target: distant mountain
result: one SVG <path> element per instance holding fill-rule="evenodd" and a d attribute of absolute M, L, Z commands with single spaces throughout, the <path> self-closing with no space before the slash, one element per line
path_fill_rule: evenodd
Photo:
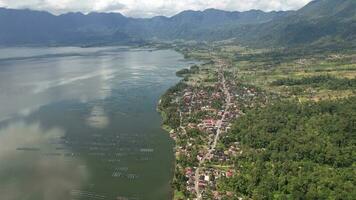
<path fill-rule="evenodd" d="M 25 44 L 36 45 L 52 45 L 60 44 L 64 45 L 69 44 L 75 45 L 80 44 L 95 44 L 112 42 L 115 43 L 129 43 L 135 41 L 134 39 L 127 34 L 121 31 L 122 29 L 130 20 L 120 14 L 104 13 L 91 13 L 87 15 L 80 13 L 70 13 L 58 16 L 53 15 L 47 12 L 24 10 L 17 10 L 0 8 L 0 45 L 21 45 Z"/>
<path fill-rule="evenodd" d="M 138 19 L 126 17 L 118 13 L 90 13 L 86 15 L 79 13 L 70 13 L 56 16 L 46 12 L 26 10 L 19 10 L 0 8 L 0 45 L 22 45 L 26 44 L 49 45 L 65 45 L 128 44 L 151 40 L 176 40 L 174 39 L 205 41 L 216 41 L 234 38 L 238 42 L 248 45 L 269 46 L 284 46 L 317 43 L 347 42 L 356 41 L 356 0 L 316 0 L 297 11 L 264 12 L 257 10 L 242 12 L 231 12 L 213 9 L 202 11 L 184 11 L 172 17 L 166 17 L 160 16 L 147 19 Z"/>
<path fill-rule="evenodd" d="M 255 25 L 268 22 L 280 17 L 285 16 L 290 12 L 265 12 L 254 10 L 243 12 L 230 12 L 213 9 L 209 9 L 204 11 L 184 11 L 170 18 L 159 17 L 144 22 L 145 32 L 151 33 L 150 37 L 157 37 L 161 39 L 174 39 L 197 40 L 213 40 L 226 39 L 230 35 L 223 32 L 228 29 L 231 27 L 239 27 L 243 25 Z M 222 30 L 218 32 L 215 30 Z"/>
<path fill-rule="evenodd" d="M 7 45 L 38 44 L 40 45 L 61 44 L 89 44 L 112 43 L 128 43 L 154 39 L 163 40 L 181 39 L 192 40 L 208 40 L 225 39 L 228 35 L 217 34 L 213 35 L 208 34 L 214 30 L 223 29 L 230 26 L 234 26 L 258 24 L 264 23 L 285 15 L 290 12 L 264 12 L 255 10 L 244 12 L 231 12 L 213 9 L 209 9 L 204 11 L 184 11 L 172 17 L 156 17 L 148 19 L 139 19 L 129 18 L 117 13 L 90 13 L 86 15 L 79 13 L 70 13 L 57 16 L 42 11 L 20 10 L 0 8 L 0 45 Z"/>
<path fill-rule="evenodd" d="M 279 45 L 285 46 L 292 45 L 318 43 L 340 42 L 347 43 L 356 42 L 356 0 L 315 0 L 299 10 L 285 17 L 265 23 L 259 26 L 252 26 L 244 27 L 246 30 L 236 30 L 237 37 L 242 43 L 252 44 Z"/>

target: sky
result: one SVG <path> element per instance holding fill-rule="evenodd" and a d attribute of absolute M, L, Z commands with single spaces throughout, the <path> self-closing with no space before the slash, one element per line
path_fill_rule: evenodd
<path fill-rule="evenodd" d="M 204 10 L 209 8 L 213 8 L 232 11 L 244 11 L 254 9 L 258 9 L 266 11 L 279 10 L 295 10 L 301 8 L 312 0 L 0 0 L 0 7 L 13 8 L 21 9 L 26 8 L 36 10 L 43 10 L 48 11 L 54 14 L 60 14 L 68 12 L 81 12 L 85 13 L 94 12 L 119 12 L 127 16 L 134 17 L 144 17 L 142 18 L 157 16 L 172 16 L 184 10 Z"/>

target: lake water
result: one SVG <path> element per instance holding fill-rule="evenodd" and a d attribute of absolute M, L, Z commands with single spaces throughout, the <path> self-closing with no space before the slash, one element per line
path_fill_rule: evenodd
<path fill-rule="evenodd" d="M 28 200 L 107 199 L 118 200 L 131 199 L 164 200 L 170 198 L 170 183 L 174 159 L 173 154 L 173 143 L 168 134 L 160 128 L 161 118 L 155 109 L 159 98 L 167 89 L 179 81 L 174 72 L 195 63 L 183 59 L 183 55 L 171 50 L 163 50 L 131 49 L 123 47 L 87 48 L 62 47 L 58 48 L 0 48 L 0 199 L 13 200 Z"/>

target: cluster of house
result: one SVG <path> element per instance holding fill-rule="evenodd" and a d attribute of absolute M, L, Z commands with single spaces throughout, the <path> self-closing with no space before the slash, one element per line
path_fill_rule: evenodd
<path fill-rule="evenodd" d="M 186 190 L 192 193 L 196 192 L 195 191 L 195 182 L 196 178 L 198 179 L 198 185 L 203 195 L 208 191 L 212 191 L 213 195 L 214 195 L 214 199 L 221 199 L 222 196 L 228 194 L 222 194 L 218 192 L 216 187 L 217 183 L 218 180 L 222 178 L 232 178 L 236 172 L 232 169 L 224 170 L 213 168 L 205 168 L 203 169 L 198 177 L 195 177 L 195 172 L 196 168 L 187 167 L 185 170 L 185 175 L 188 180 L 186 182 Z M 233 195 L 232 191 L 227 193 L 230 193 L 227 195 Z"/>
<path fill-rule="evenodd" d="M 211 105 L 214 100 L 219 100 L 223 101 L 223 97 L 222 93 L 219 89 L 218 84 L 217 84 L 213 87 L 209 87 L 209 91 L 205 88 L 196 88 L 190 87 L 186 88 L 183 92 L 184 93 L 182 99 L 182 106 L 187 107 L 192 107 L 190 108 L 197 111 L 201 110 L 202 111 L 210 111 L 214 112 L 217 110 L 212 108 L 208 106 Z"/>
<path fill-rule="evenodd" d="M 189 128 L 198 128 L 199 130 L 213 134 L 216 134 L 218 118 L 219 120 L 225 114 L 225 119 L 222 123 L 223 130 L 228 132 L 231 128 L 231 121 L 240 115 L 241 113 L 237 105 L 230 105 L 231 109 L 228 111 L 224 111 L 223 108 L 212 108 L 213 101 L 218 101 L 225 102 L 223 93 L 220 88 L 220 84 L 216 83 L 216 87 L 208 88 L 212 90 L 206 91 L 202 89 L 195 91 L 194 92 L 194 88 L 189 87 L 184 90 L 184 94 L 182 100 L 181 110 L 184 116 L 189 116 L 193 113 L 202 112 L 208 113 L 208 115 L 203 118 L 198 124 L 192 123 L 188 123 L 187 126 Z M 231 88 L 228 86 L 229 90 Z"/>
<path fill-rule="evenodd" d="M 176 156 L 184 155 L 199 162 L 203 159 L 207 162 L 220 165 L 225 167 L 220 168 L 216 167 L 203 168 L 199 173 L 198 177 L 194 177 L 198 166 L 189 166 L 182 168 L 187 179 L 185 184 L 186 190 L 192 194 L 196 194 L 196 180 L 198 180 L 198 185 L 202 194 L 213 191 L 214 199 L 219 199 L 223 196 L 229 196 L 234 194 L 229 192 L 222 194 L 216 191 L 217 180 L 221 179 L 222 177 L 227 178 L 233 177 L 236 173 L 231 167 L 224 168 L 227 166 L 233 166 L 233 157 L 241 154 L 242 152 L 237 142 L 223 149 L 216 149 L 207 155 L 208 149 L 205 147 L 199 147 L 196 142 L 197 138 L 184 135 L 188 129 L 197 129 L 204 134 L 198 136 L 206 142 L 207 147 L 211 146 L 218 131 L 222 136 L 231 129 L 233 120 L 239 117 L 243 113 L 240 109 L 242 104 L 249 104 L 253 98 L 258 97 L 259 93 L 253 88 L 237 84 L 235 81 L 229 78 L 226 78 L 221 81 L 217 82 L 214 86 L 189 86 L 180 92 L 175 94 L 178 97 L 176 102 L 180 105 L 179 110 L 181 117 L 181 126 L 185 131 L 171 131 L 171 137 L 177 141 L 182 140 L 176 143 Z M 220 101 L 220 104 L 215 105 L 213 104 Z M 220 73 L 219 79 L 222 80 L 221 74 Z M 193 150 L 198 153 L 194 155 Z M 187 119 L 196 118 L 193 120 L 187 120 Z"/>

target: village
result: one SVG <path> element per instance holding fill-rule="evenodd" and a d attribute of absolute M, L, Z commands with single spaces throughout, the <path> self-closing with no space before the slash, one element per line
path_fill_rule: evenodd
<path fill-rule="evenodd" d="M 176 142 L 175 152 L 176 156 L 175 184 L 179 186 L 175 189 L 192 199 L 220 199 L 235 195 L 227 190 L 224 194 L 217 191 L 217 184 L 220 179 L 233 177 L 236 172 L 234 169 L 232 159 L 242 153 L 237 142 L 230 146 L 226 147 L 221 144 L 221 139 L 232 127 L 233 121 L 243 114 L 241 107 L 243 103 L 260 95 L 255 89 L 237 83 L 233 73 L 229 72 L 230 65 L 222 59 L 215 58 L 214 65 L 202 70 L 208 71 L 209 75 L 213 75 L 217 81 L 204 85 L 204 81 L 197 81 L 193 84 L 189 84 L 183 90 L 173 93 L 171 98 L 175 105 L 179 114 L 179 124 L 178 128 L 171 130 L 170 135 Z M 176 194 L 176 199 L 181 199 Z"/>

